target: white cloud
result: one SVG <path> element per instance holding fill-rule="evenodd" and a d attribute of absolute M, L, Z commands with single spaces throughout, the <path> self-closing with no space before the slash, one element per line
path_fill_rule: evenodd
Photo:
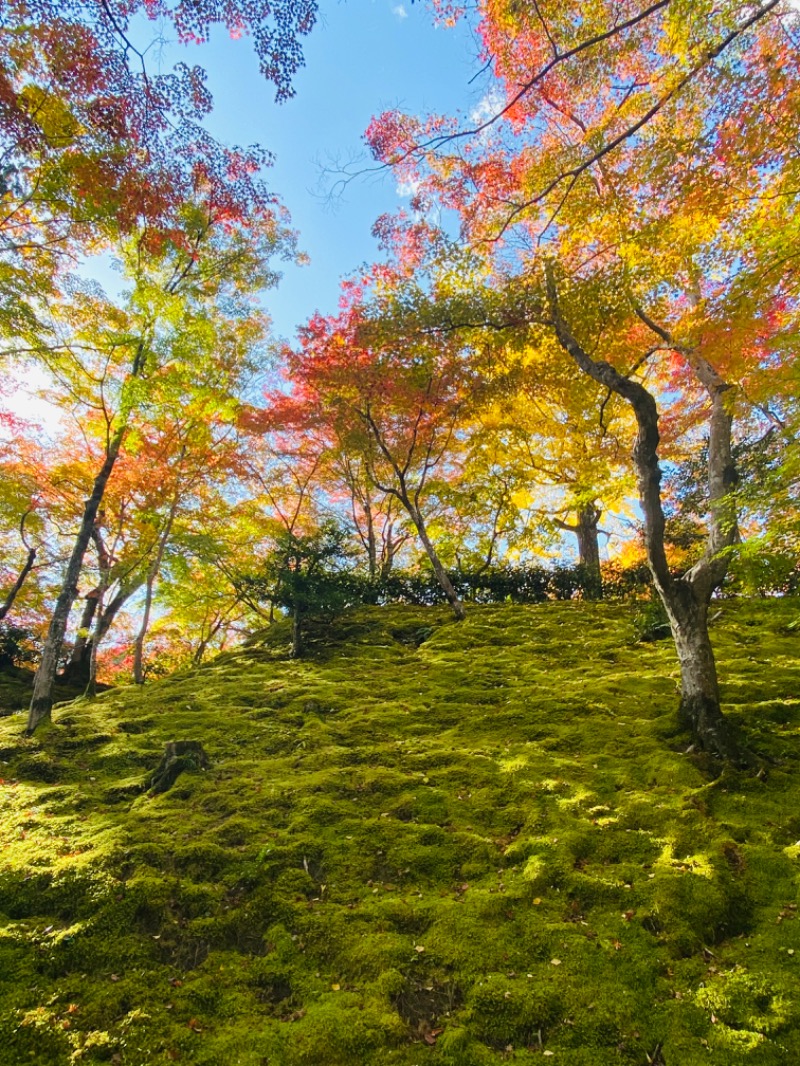
<path fill-rule="evenodd" d="M 402 20 L 408 18 L 408 13 L 406 10 L 405 6 L 401 3 L 392 8 L 392 12 L 398 19 Z"/>
<path fill-rule="evenodd" d="M 417 194 L 421 185 L 421 180 L 414 178 L 399 182 L 396 187 L 396 192 L 398 196 L 405 198 L 410 198 Z"/>
<path fill-rule="evenodd" d="M 505 100 L 503 93 L 497 88 L 493 87 L 485 94 L 473 109 L 470 114 L 470 120 L 474 125 L 478 125 L 486 121 L 496 115 L 504 106 Z"/>

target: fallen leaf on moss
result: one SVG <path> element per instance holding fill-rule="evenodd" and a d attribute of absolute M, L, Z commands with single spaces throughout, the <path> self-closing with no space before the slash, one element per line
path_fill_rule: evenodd
<path fill-rule="evenodd" d="M 423 1038 L 426 1043 L 431 1046 L 435 1045 L 438 1037 L 444 1031 L 443 1028 L 438 1028 L 425 1033 Z"/>

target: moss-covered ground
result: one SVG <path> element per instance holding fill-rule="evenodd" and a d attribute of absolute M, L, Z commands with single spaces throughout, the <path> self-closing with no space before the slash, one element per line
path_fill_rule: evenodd
<path fill-rule="evenodd" d="M 800 660 L 797 655 L 797 600 L 723 603 L 714 629 L 726 708 L 767 768 L 765 773 L 714 772 L 675 729 L 676 663 L 670 643 L 633 644 L 632 607 L 573 603 L 473 608 L 460 626 L 439 609 L 385 608 L 356 612 L 316 635 L 305 661 L 289 660 L 283 624 L 200 670 L 58 707 L 54 725 L 26 739 L 20 714 L 0 719 L 0 1065 L 110 1062 L 130 1066 L 179 1062 L 225 1066 L 481 1066 L 499 1063 L 782 1066 L 800 1062 L 800 774 Z M 212 761 L 207 771 L 181 774 L 172 790 L 154 797 L 138 789 L 170 739 L 200 740 Z"/>

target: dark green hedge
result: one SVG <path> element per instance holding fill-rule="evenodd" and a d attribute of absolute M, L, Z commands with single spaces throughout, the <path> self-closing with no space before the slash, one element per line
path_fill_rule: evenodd
<path fill-rule="evenodd" d="M 500 568 L 473 573 L 458 571 L 449 573 L 458 596 L 466 603 L 484 604 L 505 603 L 533 604 L 551 600 L 598 599 L 629 601 L 649 598 L 652 579 L 647 564 L 641 563 L 627 568 L 606 564 L 603 568 L 602 587 L 593 573 L 583 566 L 521 566 Z M 384 578 L 374 579 L 356 571 L 340 570 L 317 575 L 325 587 L 320 589 L 321 600 L 335 602 L 338 608 L 360 605 L 380 605 L 402 603 L 421 606 L 446 604 L 445 596 L 434 575 L 427 571 L 396 571 Z M 787 595 L 800 593 L 800 566 L 794 566 L 791 570 L 766 576 L 754 588 L 751 580 L 743 585 L 734 570 L 721 591 L 721 595 Z M 271 599 L 269 581 L 254 574 L 246 579 L 250 593 L 267 602 Z"/>

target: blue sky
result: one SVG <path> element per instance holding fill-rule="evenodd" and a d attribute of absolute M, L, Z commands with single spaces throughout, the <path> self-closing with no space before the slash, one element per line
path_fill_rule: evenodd
<path fill-rule="evenodd" d="M 326 184 L 320 169 L 363 154 L 362 134 L 374 114 L 397 105 L 410 112 L 471 110 L 480 99 L 483 79 L 468 84 L 480 66 L 476 45 L 464 24 L 452 29 L 436 28 L 425 4 L 394 0 L 322 0 L 319 22 L 305 42 L 306 66 L 296 78 L 296 97 L 281 105 L 274 104 L 274 89 L 259 75 L 256 58 L 246 37 L 235 42 L 219 31 L 209 45 L 165 48 L 161 60 L 166 67 L 178 59 L 202 65 L 207 70 L 216 108 L 205 124 L 223 142 L 243 144 L 260 143 L 277 155 L 269 180 L 289 208 L 303 248 L 311 257 L 311 264 L 302 268 L 288 267 L 279 287 L 265 299 L 277 334 L 292 338 L 295 328 L 317 309 L 326 312 L 336 310 L 339 278 L 379 255 L 370 231 L 376 217 L 401 205 L 392 174 L 368 175 L 355 180 L 333 202 L 325 196 Z"/>

